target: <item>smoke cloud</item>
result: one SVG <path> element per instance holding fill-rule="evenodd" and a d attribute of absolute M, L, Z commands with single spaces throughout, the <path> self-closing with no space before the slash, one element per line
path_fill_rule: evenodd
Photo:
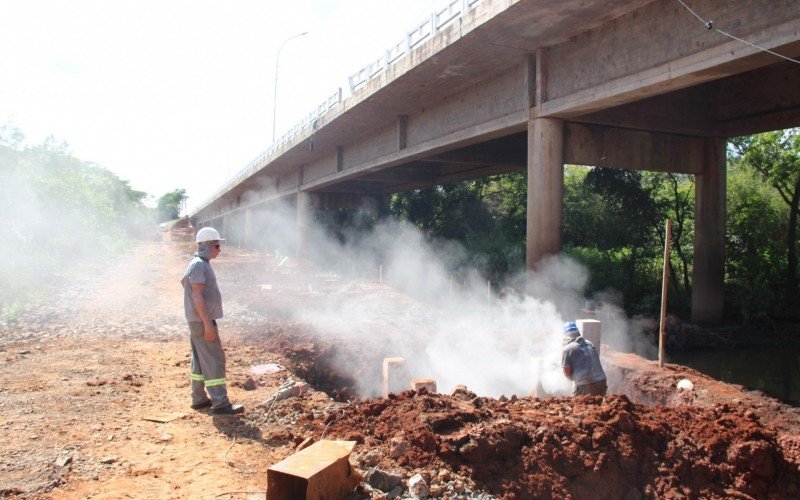
<path fill-rule="evenodd" d="M 414 226 L 401 220 L 383 219 L 370 227 L 332 233 L 318 224 L 310 223 L 303 246 L 315 265 L 325 275 L 356 275 L 362 279 L 351 282 L 342 279 L 342 289 L 331 296 L 318 297 L 301 305 L 283 304 L 293 319 L 307 325 L 320 338 L 336 338 L 350 345 L 364 357 L 363 364 L 380 368 L 385 357 L 404 357 L 408 376 L 434 378 L 440 392 L 449 392 L 460 383 L 482 396 L 529 395 L 537 384 L 549 394 L 570 394 L 572 384 L 561 373 L 562 323 L 584 317 L 602 320 L 603 341 L 621 350 L 630 350 L 633 328 L 619 307 L 603 301 L 596 316 L 588 316 L 582 312 L 589 275 L 586 269 L 568 257 L 558 256 L 545 260 L 534 274 L 527 276 L 527 294 L 512 286 L 497 290 L 477 270 L 463 267 L 465 251 L 457 242 L 430 240 Z M 291 256 L 297 243 L 296 207 L 282 204 L 269 210 L 253 211 L 250 244 L 269 251 Z M 371 376 L 358 381 L 361 397 L 381 394 L 381 379 Z M 244 238 L 240 226 L 228 226 L 225 236 L 236 242 Z M 341 372 L 354 373 L 352 357 L 342 357 Z M 524 283 L 526 277 L 520 274 L 508 283 Z M 382 278 L 384 286 L 375 285 Z"/>

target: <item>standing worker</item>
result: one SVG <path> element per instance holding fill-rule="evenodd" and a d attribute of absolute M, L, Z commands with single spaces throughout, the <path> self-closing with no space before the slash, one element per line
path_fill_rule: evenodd
<path fill-rule="evenodd" d="M 198 249 L 189 263 L 181 280 L 184 291 L 184 308 L 190 331 L 191 359 L 191 377 L 192 409 L 196 410 L 211 407 L 214 414 L 241 414 L 245 409 L 241 404 L 233 405 L 227 396 L 226 381 L 225 354 L 222 347 L 216 320 L 223 317 L 222 301 L 215 274 L 209 262 L 220 254 L 222 240 L 217 230 L 210 227 L 204 227 L 198 231 L 196 238 Z"/>
<path fill-rule="evenodd" d="M 575 322 L 568 322 L 563 325 L 563 334 L 562 367 L 564 375 L 574 382 L 573 395 L 597 395 L 604 396 L 607 391 L 606 376 L 602 367 L 597 350 L 593 344 L 581 336 Z"/>

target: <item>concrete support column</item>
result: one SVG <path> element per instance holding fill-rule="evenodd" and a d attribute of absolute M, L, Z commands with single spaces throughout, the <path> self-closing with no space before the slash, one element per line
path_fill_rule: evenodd
<path fill-rule="evenodd" d="M 531 118 L 528 124 L 528 167 L 526 266 L 528 270 L 533 270 L 541 259 L 548 255 L 560 253 L 561 249 L 561 235 L 563 204 L 563 157 L 564 124 L 562 120 L 549 118 Z"/>
<path fill-rule="evenodd" d="M 243 236 L 242 237 L 243 240 L 242 245 L 244 248 L 248 248 L 248 245 L 252 245 L 253 235 L 254 237 L 253 222 L 253 208 L 246 208 L 244 211 Z"/>
<path fill-rule="evenodd" d="M 696 202 L 693 271 L 692 306 L 692 318 L 694 322 L 714 323 L 722 321 L 723 309 L 723 293 L 725 258 L 726 212 L 726 140 L 722 138 L 707 138 L 705 146 L 705 166 L 704 173 L 696 176 Z"/>
<path fill-rule="evenodd" d="M 298 190 L 296 201 L 296 206 L 297 210 L 296 215 L 297 232 L 296 245 L 296 254 L 297 258 L 305 258 L 308 254 L 307 241 L 308 241 L 312 212 L 312 196 L 309 192 Z"/>

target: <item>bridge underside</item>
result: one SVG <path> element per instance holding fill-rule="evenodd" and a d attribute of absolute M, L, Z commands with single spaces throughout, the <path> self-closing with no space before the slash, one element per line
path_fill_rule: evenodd
<path fill-rule="evenodd" d="M 303 228 L 310 206 L 354 206 L 362 199 L 461 180 L 511 172 L 528 172 L 528 265 L 532 270 L 543 257 L 561 250 L 563 167 L 564 163 L 692 174 L 696 176 L 696 219 L 693 288 L 693 319 L 712 322 L 721 319 L 724 269 L 726 138 L 800 125 L 800 63 L 786 61 L 706 29 L 672 0 L 626 2 L 610 0 L 591 3 L 569 0 L 556 7 L 543 0 L 520 0 L 499 11 L 480 12 L 425 45 L 422 56 L 387 70 L 377 83 L 366 87 L 269 160 L 257 171 L 194 215 L 199 223 L 246 228 L 255 210 L 286 198 L 296 200 L 298 227 Z M 800 56 L 800 2 L 780 1 L 727 2 L 706 0 L 693 2 L 696 9 L 714 13 L 715 26 L 789 57 Z"/>

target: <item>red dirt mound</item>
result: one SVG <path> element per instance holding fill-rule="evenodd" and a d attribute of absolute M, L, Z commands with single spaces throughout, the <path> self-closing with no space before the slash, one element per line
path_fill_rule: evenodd
<path fill-rule="evenodd" d="M 430 394 L 423 392 L 408 391 L 387 399 L 365 400 L 325 419 L 300 418 L 297 431 L 318 435 L 326 428 L 327 438 L 356 439 L 361 449 L 379 452 L 378 466 L 408 475 L 420 470 L 429 475 L 439 469 L 449 470 L 470 480 L 478 488 L 506 498 L 630 498 L 676 496 L 723 498 L 745 495 L 755 497 L 796 497 L 800 480 L 797 453 L 779 447 L 776 433 L 763 426 L 753 412 L 722 405 L 704 409 L 695 407 L 653 408 L 635 404 L 624 396 L 539 399 L 525 398 L 502 401 L 489 398 L 472 398 Z M 428 477 L 429 484 L 436 484 L 437 477 Z"/>

